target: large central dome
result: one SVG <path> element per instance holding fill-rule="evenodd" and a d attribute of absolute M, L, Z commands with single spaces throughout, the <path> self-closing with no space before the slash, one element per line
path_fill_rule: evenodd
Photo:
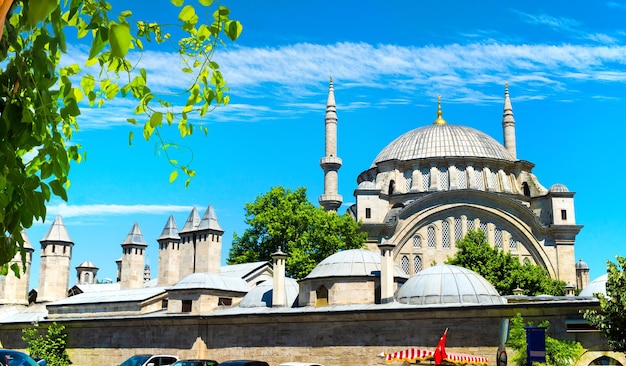
<path fill-rule="evenodd" d="M 468 157 L 487 158 L 510 161 L 515 161 L 512 155 L 507 151 L 505 147 L 489 136 L 484 133 L 472 128 L 458 125 L 442 124 L 434 124 L 412 130 L 402 135 L 389 144 L 381 151 L 373 162 L 372 167 L 383 161 L 391 160 L 410 161 L 408 160 L 442 157 Z"/>

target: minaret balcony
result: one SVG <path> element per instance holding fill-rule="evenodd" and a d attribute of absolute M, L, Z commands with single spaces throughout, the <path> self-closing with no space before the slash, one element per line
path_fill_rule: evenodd
<path fill-rule="evenodd" d="M 329 156 L 331 157 L 324 157 L 320 159 L 320 166 L 325 170 L 339 170 L 342 165 L 342 159 L 337 157 Z"/>

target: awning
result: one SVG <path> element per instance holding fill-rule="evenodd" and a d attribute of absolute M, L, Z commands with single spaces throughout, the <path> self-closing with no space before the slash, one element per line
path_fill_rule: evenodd
<path fill-rule="evenodd" d="M 403 362 L 416 363 L 424 361 L 435 361 L 435 351 L 417 348 L 409 348 L 407 349 L 387 354 L 383 354 L 387 362 Z M 443 360 L 442 365 L 488 365 L 488 358 L 484 357 L 467 354 L 451 353 L 447 353 Z"/>

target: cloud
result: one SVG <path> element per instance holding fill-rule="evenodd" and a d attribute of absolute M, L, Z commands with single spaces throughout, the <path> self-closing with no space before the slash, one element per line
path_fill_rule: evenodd
<path fill-rule="evenodd" d="M 192 210 L 194 206 L 174 205 L 141 205 L 143 204 L 133 205 L 103 204 L 81 205 L 68 205 L 62 202 L 61 204 L 48 206 L 47 211 L 49 217 L 59 215 L 64 218 L 75 217 L 114 215 L 154 214 L 155 215 L 170 214 L 174 212 L 187 212 Z"/>
<path fill-rule="evenodd" d="M 543 25 L 557 31 L 566 31 L 566 32 L 574 30 L 581 25 L 578 21 L 568 18 L 561 17 L 561 18 L 554 17 L 546 14 L 531 14 L 515 10 L 513 12 L 519 15 L 522 20 L 530 24 L 537 25 Z"/>

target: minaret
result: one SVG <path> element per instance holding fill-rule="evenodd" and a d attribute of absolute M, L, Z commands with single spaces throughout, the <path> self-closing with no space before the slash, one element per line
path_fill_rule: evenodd
<path fill-rule="evenodd" d="M 515 121 L 513 115 L 512 107 L 509 95 L 508 84 L 507 82 L 505 85 L 505 95 L 503 117 L 502 123 L 504 139 L 504 145 L 507 150 L 512 156 L 514 158 L 516 158 L 516 148 L 515 125 Z"/>
<path fill-rule="evenodd" d="M 200 218 L 196 207 L 194 207 L 190 213 L 183 227 L 179 232 L 179 235 L 181 239 L 180 252 L 179 280 L 190 274 L 195 273 L 196 231 L 200 223 Z"/>
<path fill-rule="evenodd" d="M 144 279 L 144 259 L 147 246 L 137 221 L 133 226 L 125 239 L 121 244 L 123 251 L 121 266 L 121 272 L 120 289 L 135 289 L 143 287 Z"/>
<path fill-rule="evenodd" d="M 196 230 L 196 247 L 194 269 L 194 273 L 212 273 L 219 274 L 221 269 L 221 260 L 222 236 L 224 232 L 220 225 L 212 205 L 209 205 L 202 218 Z"/>
<path fill-rule="evenodd" d="M 325 119 L 325 156 L 320 161 L 320 165 L 324 172 L 324 194 L 320 195 L 318 200 L 321 206 L 328 211 L 336 211 L 342 205 L 342 196 L 338 194 L 338 171 L 342 165 L 342 160 L 337 157 L 337 123 L 336 106 L 334 94 L 334 89 L 331 76 L 329 87 Z"/>
<path fill-rule="evenodd" d="M 74 244 L 70 238 L 65 226 L 60 216 L 57 216 L 46 234 L 42 240 L 40 240 L 41 248 L 40 269 L 37 302 L 43 302 L 54 301 L 66 298 L 69 285 L 71 255 Z"/>
<path fill-rule="evenodd" d="M 24 241 L 23 247 L 25 255 L 25 263 L 23 264 L 20 251 L 17 253 L 8 265 L 17 264 L 20 269 L 20 277 L 16 277 L 14 273 L 10 268 L 6 276 L 0 278 L 0 305 L 28 305 L 28 291 L 30 276 L 32 257 L 34 250 L 25 231 L 22 231 L 22 237 Z"/>
<path fill-rule="evenodd" d="M 179 282 L 180 252 L 180 245 L 181 240 L 177 226 L 173 216 L 170 215 L 160 236 L 157 240 L 159 244 L 158 271 L 158 286 L 169 286 Z"/>

